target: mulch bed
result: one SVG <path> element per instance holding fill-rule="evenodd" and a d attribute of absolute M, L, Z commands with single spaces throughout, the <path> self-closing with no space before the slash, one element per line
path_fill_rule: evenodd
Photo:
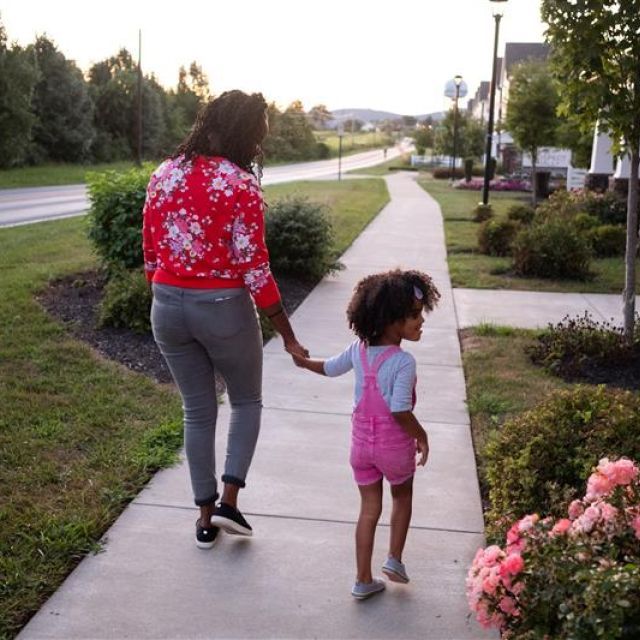
<path fill-rule="evenodd" d="M 628 362 L 620 363 L 605 363 L 586 359 L 578 363 L 573 361 L 561 363 L 554 372 L 567 382 L 594 384 L 592 385 L 604 384 L 611 387 L 635 391 L 640 390 L 640 353 L 636 358 Z"/>
<path fill-rule="evenodd" d="M 171 375 L 150 333 L 140 334 L 127 329 L 107 327 L 98 328 L 97 323 L 99 305 L 103 296 L 104 278 L 96 270 L 71 275 L 51 281 L 48 287 L 39 294 L 38 300 L 49 314 L 66 326 L 72 336 L 87 343 L 105 358 L 118 362 L 132 370 L 146 375 L 161 383 L 171 382 Z M 300 305 L 316 284 L 286 277 L 277 278 L 286 312 L 291 313 Z"/>

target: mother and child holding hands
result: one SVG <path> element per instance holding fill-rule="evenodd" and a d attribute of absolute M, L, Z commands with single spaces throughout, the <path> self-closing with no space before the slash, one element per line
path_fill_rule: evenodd
<path fill-rule="evenodd" d="M 416 360 L 400 348 L 401 340 L 420 341 L 425 312 L 432 311 L 440 296 L 430 277 L 421 272 L 396 270 L 368 276 L 358 283 L 347 310 L 348 321 L 358 339 L 338 355 L 325 361 L 309 359 L 309 352 L 296 339 L 271 270 L 264 235 L 264 202 L 258 177 L 262 160 L 262 143 L 268 132 L 267 104 L 262 95 L 233 90 L 210 101 L 202 108 L 190 133 L 174 153 L 155 170 L 149 181 L 143 215 L 143 243 L 145 272 L 153 293 L 151 319 L 154 338 L 168 365 L 183 401 L 185 449 L 195 503 L 201 510 L 196 525 L 196 546 L 206 549 L 213 546 L 221 529 L 230 534 L 252 536 L 252 529 L 238 508 L 238 493 L 245 483 L 259 434 L 262 405 L 262 338 L 256 307 L 269 319 L 296 365 L 322 375 L 337 376 L 354 369 L 355 385 L 350 461 L 362 501 L 356 531 L 356 581 L 350 593 L 361 600 L 385 590 L 385 582 L 372 576 L 371 562 L 375 532 L 382 508 L 383 477 L 390 483 L 393 502 L 388 557 L 381 570 L 391 581 L 403 583 L 410 581 L 401 558 L 412 514 L 412 487 L 416 464 L 425 465 L 429 451 L 427 434 L 413 413 L 415 402 Z M 221 495 L 215 469 L 215 433 L 217 416 L 216 373 L 225 380 L 231 411 Z"/>

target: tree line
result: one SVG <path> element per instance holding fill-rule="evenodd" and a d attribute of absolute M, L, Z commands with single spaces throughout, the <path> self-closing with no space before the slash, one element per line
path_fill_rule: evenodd
<path fill-rule="evenodd" d="M 9 42 L 4 26 L 0 23 L 0 168 L 56 162 L 87 163 L 126 160 L 136 157 L 138 145 L 138 65 L 128 50 L 122 49 L 112 56 L 92 65 L 86 74 L 45 35 L 38 36 L 34 43 L 24 47 Z M 158 159 L 173 151 L 190 129 L 201 105 L 211 97 L 208 77 L 194 60 L 187 68 L 180 67 L 176 87 L 168 90 L 161 86 L 153 73 L 141 76 L 142 158 Z M 330 118 L 330 114 L 322 104 L 314 107 L 307 116 L 301 103 L 297 100 L 282 111 L 273 104 L 269 104 L 270 134 L 265 143 L 266 156 L 274 160 L 298 160 L 328 157 L 329 149 L 314 138 L 312 123 Z"/>

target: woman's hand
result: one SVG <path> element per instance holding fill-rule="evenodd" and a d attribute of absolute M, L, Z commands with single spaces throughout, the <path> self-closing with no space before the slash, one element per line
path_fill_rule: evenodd
<path fill-rule="evenodd" d="M 285 351 L 293 356 L 296 355 L 305 358 L 309 358 L 309 351 L 300 344 L 295 338 L 293 338 L 284 341 Z"/>

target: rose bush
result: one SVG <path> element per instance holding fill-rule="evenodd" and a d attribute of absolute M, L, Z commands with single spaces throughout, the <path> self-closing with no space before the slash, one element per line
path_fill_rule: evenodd
<path fill-rule="evenodd" d="M 524 640 L 565 638 L 578 640 L 640 638 L 640 470 L 635 462 L 625 458 L 613 461 L 603 458 L 589 478 L 584 498 L 571 502 L 566 518 L 541 518 L 536 514 L 528 515 L 513 524 L 507 533 L 505 549 L 495 545 L 478 550 L 467 577 L 467 595 L 470 606 L 482 626 L 499 628 L 503 638 Z"/>

